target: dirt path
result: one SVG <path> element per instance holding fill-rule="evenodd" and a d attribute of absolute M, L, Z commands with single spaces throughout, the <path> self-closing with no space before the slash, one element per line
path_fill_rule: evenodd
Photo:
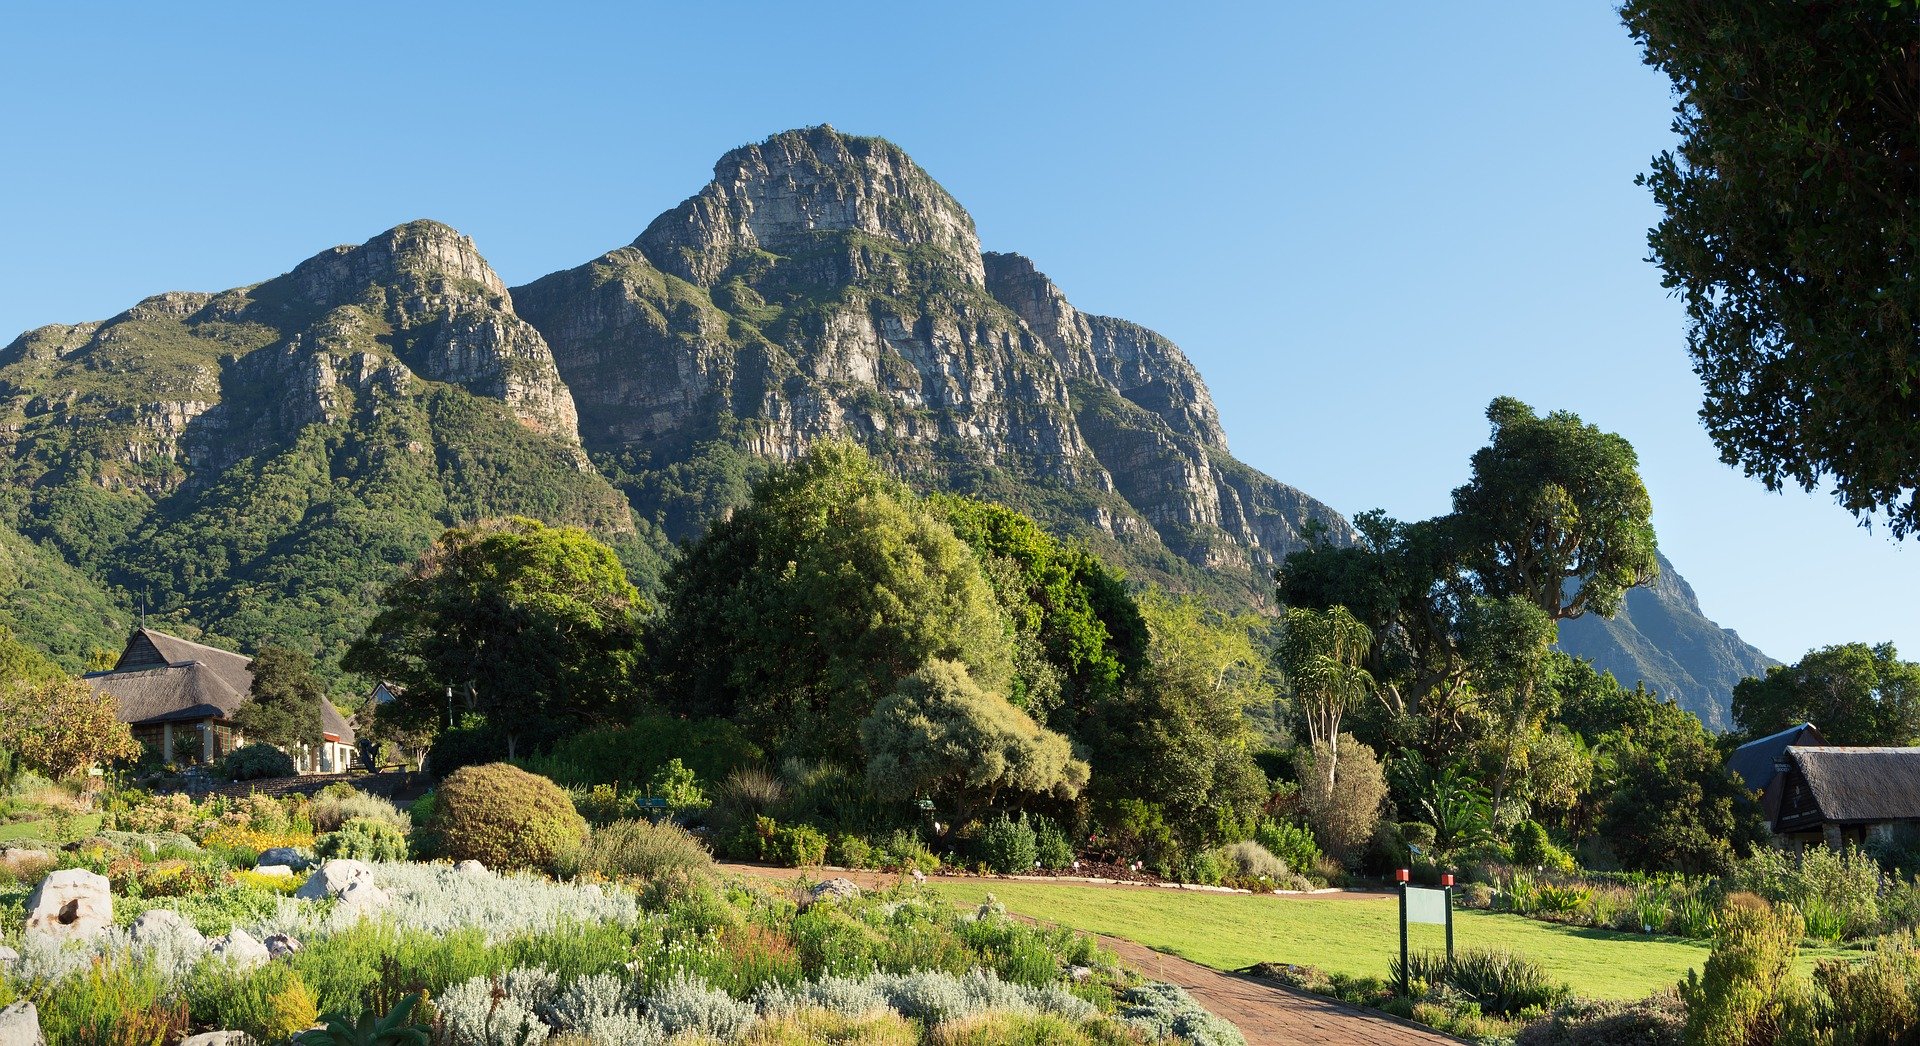
<path fill-rule="evenodd" d="M 1178 984 L 1211 1012 L 1239 1028 L 1251 1046 L 1294 1046 L 1298 1044 L 1324 1044 L 1328 1046 L 1457 1046 L 1459 1040 L 1375 1013 L 1260 981 L 1220 972 L 1124 939 L 1101 936 L 1100 940 L 1129 966 L 1151 978 Z M 819 871 L 804 874 L 793 869 L 744 864 L 720 864 L 722 872 L 769 882 L 791 883 L 803 877 L 815 880 L 836 876 L 847 878 L 866 888 L 888 888 L 900 880 L 896 875 L 867 871 Z M 1154 889 L 1148 885 L 1116 884 L 1113 889 Z"/>

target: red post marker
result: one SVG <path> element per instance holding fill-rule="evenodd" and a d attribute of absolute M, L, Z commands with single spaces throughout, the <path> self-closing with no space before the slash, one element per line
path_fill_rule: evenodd
<path fill-rule="evenodd" d="M 1408 869 L 1402 868 L 1396 870 L 1395 875 L 1396 882 L 1403 883 L 1407 883 L 1410 878 L 1410 873 Z"/>
<path fill-rule="evenodd" d="M 1450 887 L 1454 885 L 1454 876 L 1450 873 L 1446 873 L 1442 875 L 1441 883 L 1444 886 Z"/>

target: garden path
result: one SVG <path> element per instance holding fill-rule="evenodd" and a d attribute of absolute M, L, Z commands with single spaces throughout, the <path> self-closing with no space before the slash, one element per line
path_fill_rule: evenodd
<path fill-rule="evenodd" d="M 1101 942 L 1142 975 L 1180 985 L 1211 1012 L 1237 1026 L 1251 1046 L 1457 1046 L 1460 1040 L 1390 1017 L 1270 983 L 1221 972 L 1123 939 L 1101 936 Z M 721 863 L 721 872 L 770 882 L 793 883 L 804 877 L 813 880 L 835 876 L 847 878 L 866 888 L 889 887 L 900 881 L 897 875 L 869 871 L 815 870 L 808 873 L 765 865 Z M 1115 884 L 1116 889 L 1152 889 L 1130 884 Z"/>

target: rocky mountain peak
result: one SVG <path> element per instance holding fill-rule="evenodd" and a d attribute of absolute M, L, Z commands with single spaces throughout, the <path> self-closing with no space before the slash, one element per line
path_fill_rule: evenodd
<path fill-rule="evenodd" d="M 783 255 L 806 249 L 827 234 L 862 234 L 909 246 L 930 245 L 949 255 L 963 274 L 978 286 L 985 281 L 974 222 L 963 207 L 898 147 L 880 138 L 846 135 L 824 125 L 776 134 L 760 143 L 729 151 L 715 166 L 713 180 L 697 194 L 654 221 L 635 243 L 659 267 L 696 284 L 712 284 L 741 253 L 759 250 Z"/>
<path fill-rule="evenodd" d="M 293 294 L 305 304 L 323 308 L 359 302 L 369 287 L 388 287 L 415 294 L 452 293 L 504 302 L 508 293 L 504 283 L 479 252 L 472 239 L 437 221 L 415 220 L 384 232 L 359 245 L 340 245 L 306 260 L 285 277 Z"/>

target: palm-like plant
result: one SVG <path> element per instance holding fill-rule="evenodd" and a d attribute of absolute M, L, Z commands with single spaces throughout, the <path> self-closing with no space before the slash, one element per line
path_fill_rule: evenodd
<path fill-rule="evenodd" d="M 305 1033 L 296 1039 L 300 1046 L 427 1046 L 429 1039 L 426 1031 L 410 1022 L 411 1013 L 420 998 L 416 995 L 407 995 L 385 1017 L 376 1017 L 373 1011 L 364 1011 L 350 1024 L 348 1015 L 331 1012 L 324 1017 L 325 1026 Z"/>

